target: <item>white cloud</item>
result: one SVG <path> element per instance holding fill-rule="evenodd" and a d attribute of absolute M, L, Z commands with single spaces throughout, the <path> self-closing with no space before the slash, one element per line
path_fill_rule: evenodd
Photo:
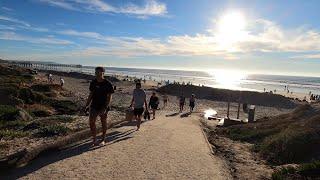
<path fill-rule="evenodd" d="M 109 4 L 101 0 L 89 0 L 91 1 L 85 0 L 37 0 L 40 2 L 44 3 L 69 10 L 89 12 L 96 13 L 96 12 L 105 13 L 119 13 L 132 15 L 136 15 L 137 17 L 160 16 L 165 15 L 167 12 L 166 4 L 159 2 L 155 0 L 146 0 L 145 4 L 141 6 L 139 6 L 135 4 L 128 4 L 121 7 L 116 7 Z"/>
<path fill-rule="evenodd" d="M 22 41 L 39 44 L 45 44 L 62 45 L 66 45 L 73 44 L 73 42 L 66 40 L 49 37 L 32 37 L 20 35 L 13 32 L 0 32 L 0 39 L 5 40 L 18 41 Z"/>
<path fill-rule="evenodd" d="M 6 25 L 0 24 L 0 29 L 15 30 L 20 29 L 24 29 L 33 31 L 42 32 L 48 32 L 49 30 L 47 28 L 37 27 L 31 25 L 27 22 L 17 19 L 11 17 L 3 16 L 0 15 L 0 20 L 7 21 L 13 23 L 13 25 Z"/>
<path fill-rule="evenodd" d="M 320 59 L 320 53 L 318 54 L 309 54 L 294 56 L 290 58 L 294 59 Z"/>
<path fill-rule="evenodd" d="M 58 31 L 57 33 L 65 35 L 76 36 L 87 38 L 101 39 L 105 38 L 100 34 L 95 32 L 81 32 L 74 30 L 65 30 L 61 31 Z"/>
<path fill-rule="evenodd" d="M 124 57 L 137 56 L 160 55 L 165 56 L 169 55 L 186 56 L 215 56 L 227 59 L 235 59 L 238 57 L 234 54 L 242 54 L 254 52 L 276 52 L 303 53 L 313 51 L 320 51 L 320 33 L 316 30 L 301 28 L 285 29 L 273 22 L 266 20 L 261 19 L 251 22 L 250 26 L 245 31 L 243 35 L 244 37 L 235 40 L 226 45 L 222 36 L 213 29 L 206 33 L 191 35 L 185 35 L 169 36 L 163 39 L 159 38 L 127 37 L 109 37 L 93 32 L 80 32 L 72 30 L 67 30 L 64 34 L 102 40 L 104 46 L 90 47 L 85 48 L 80 51 L 72 52 L 87 56 L 122 56 Z M 309 58 L 316 58 L 319 56 L 309 56 Z"/>
<path fill-rule="evenodd" d="M 241 38 L 236 38 L 232 40 L 228 39 L 228 34 L 222 34 L 214 28 L 210 29 L 207 33 L 201 33 L 193 35 L 174 35 L 162 38 L 126 37 L 118 37 L 108 36 L 95 32 L 83 32 L 71 29 L 63 30 L 50 30 L 51 33 L 82 38 L 93 39 L 94 46 L 81 44 L 82 49 L 73 50 L 69 53 L 64 54 L 64 56 L 115 56 L 126 57 L 149 56 L 208 56 L 219 57 L 225 59 L 238 59 L 237 54 L 243 54 L 255 52 L 265 52 L 269 53 L 280 52 L 284 52 L 298 54 L 293 58 L 309 58 L 318 59 L 320 52 L 320 32 L 313 29 L 308 29 L 301 27 L 293 28 L 289 29 L 283 28 L 274 22 L 262 19 L 249 22 L 248 26 L 244 31 L 240 33 Z M 66 40 L 56 39 L 53 37 L 40 38 L 22 37 L 14 33 L 5 33 L 0 34 L 0 39 L 27 41 L 33 43 L 56 44 L 71 44 L 72 42 Z M 37 29 L 31 25 L 23 26 L 25 29 L 43 31 L 50 31 L 44 28 Z M 315 54 L 304 55 L 311 52 Z M 0 26 L 0 28 L 5 29 L 5 26 Z M 300 57 L 299 53 L 304 53 Z M 79 2 L 83 0 L 75 0 Z"/>
<path fill-rule="evenodd" d="M 128 14 L 133 14 L 145 16 L 150 15 L 162 15 L 167 13 L 166 5 L 164 3 L 160 3 L 154 0 L 148 0 L 144 6 L 139 6 L 132 4 L 128 5 L 125 7 L 120 8 L 119 11 L 120 12 Z"/>
<path fill-rule="evenodd" d="M 14 18 L 3 16 L 0 15 L 0 20 L 5 21 L 6 21 L 19 24 L 29 27 L 30 27 L 30 24 L 28 23 Z"/>
<path fill-rule="evenodd" d="M 13 9 L 3 6 L 3 7 L 0 8 L 4 10 L 7 11 L 13 11 Z"/>

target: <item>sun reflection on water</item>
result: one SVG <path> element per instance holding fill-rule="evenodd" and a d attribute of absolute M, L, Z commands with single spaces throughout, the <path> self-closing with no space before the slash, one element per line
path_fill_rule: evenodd
<path fill-rule="evenodd" d="M 247 76 L 248 75 L 243 72 L 234 70 L 210 70 L 212 71 L 208 71 L 208 72 L 215 80 L 217 86 L 223 88 L 230 88 L 232 89 L 236 88 L 240 88 L 241 81 L 245 79 L 246 79 Z"/>

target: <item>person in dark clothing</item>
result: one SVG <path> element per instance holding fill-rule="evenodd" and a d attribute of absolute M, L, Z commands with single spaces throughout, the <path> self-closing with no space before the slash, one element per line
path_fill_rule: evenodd
<path fill-rule="evenodd" d="M 183 111 L 185 103 L 185 98 L 183 94 L 179 97 L 179 101 L 180 113 Z"/>
<path fill-rule="evenodd" d="M 102 125 L 102 138 L 101 145 L 105 145 L 106 141 L 107 121 L 107 116 L 108 112 L 110 109 L 110 105 L 112 94 L 114 92 L 112 84 L 107 80 L 104 77 L 105 69 L 102 67 L 96 67 L 95 70 L 95 75 L 96 75 L 95 79 L 91 81 L 89 89 L 90 93 L 88 97 L 86 105 L 86 109 L 89 109 L 89 123 L 93 139 L 93 146 L 99 145 L 96 139 L 96 120 L 99 115 Z"/>
<path fill-rule="evenodd" d="M 192 94 L 189 100 L 190 112 L 191 113 L 192 113 L 195 106 L 195 96 L 196 95 Z"/>
<path fill-rule="evenodd" d="M 155 119 L 155 113 L 158 107 L 159 103 L 159 98 L 157 97 L 155 92 L 153 92 L 151 98 L 150 96 L 149 104 L 149 108 L 151 108 L 153 112 L 153 119 Z"/>

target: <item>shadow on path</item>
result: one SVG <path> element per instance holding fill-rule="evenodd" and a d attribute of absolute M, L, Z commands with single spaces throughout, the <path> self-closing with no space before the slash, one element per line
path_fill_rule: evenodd
<path fill-rule="evenodd" d="M 180 114 L 179 112 L 175 112 L 170 114 L 164 115 L 167 117 L 171 117 L 176 116 Z"/>
<path fill-rule="evenodd" d="M 191 114 L 191 112 L 187 112 L 180 115 L 181 118 L 189 117 Z"/>
<path fill-rule="evenodd" d="M 64 159 L 79 155 L 86 152 L 95 150 L 105 146 L 99 146 L 91 147 L 92 143 L 91 139 L 88 139 L 69 146 L 68 146 L 61 150 L 53 150 L 45 152 L 40 154 L 39 157 L 32 161 L 31 163 L 24 167 L 9 170 L 4 174 L 0 175 L 1 179 L 13 179 L 17 179 L 35 171 L 45 166 Z M 133 129 L 131 129 L 124 132 L 116 131 L 111 132 L 107 134 L 107 144 L 106 146 L 122 141 L 132 138 L 131 134 L 136 131 Z"/>

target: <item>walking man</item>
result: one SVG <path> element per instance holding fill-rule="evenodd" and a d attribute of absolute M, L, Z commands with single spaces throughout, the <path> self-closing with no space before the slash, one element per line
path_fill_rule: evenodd
<path fill-rule="evenodd" d="M 163 95 L 163 110 L 166 106 L 168 101 L 168 97 L 165 93 L 165 95 Z"/>
<path fill-rule="evenodd" d="M 159 103 L 159 99 L 156 94 L 157 93 L 153 92 L 151 97 L 150 98 L 149 103 L 149 107 L 152 109 L 153 113 L 153 119 L 155 119 L 155 113 L 158 108 Z"/>
<path fill-rule="evenodd" d="M 179 97 L 179 101 L 180 113 L 183 111 L 185 103 L 185 98 L 183 94 Z"/>
<path fill-rule="evenodd" d="M 192 113 L 195 106 L 195 96 L 196 95 L 192 94 L 189 100 L 190 113 Z"/>
<path fill-rule="evenodd" d="M 95 70 L 95 74 L 96 76 L 94 80 L 90 83 L 90 88 L 89 86 L 90 93 L 88 99 L 87 98 L 86 109 L 90 108 L 89 109 L 89 123 L 92 135 L 93 141 L 93 146 L 95 146 L 99 144 L 97 141 L 96 136 L 96 120 L 99 115 L 101 117 L 100 118 L 102 126 L 102 138 L 101 145 L 105 145 L 106 141 L 107 121 L 107 116 L 108 112 L 110 109 L 110 105 L 112 94 L 114 92 L 112 84 L 107 80 L 104 77 L 105 69 L 102 67 L 96 67 Z"/>
<path fill-rule="evenodd" d="M 133 95 L 130 107 L 132 108 L 133 106 L 134 116 L 137 121 L 137 132 L 140 128 L 141 121 L 141 117 L 144 111 L 144 106 L 143 108 L 144 104 L 147 112 L 148 110 L 148 108 L 146 98 L 146 94 L 144 90 L 142 89 L 141 88 L 141 84 L 142 83 L 138 82 L 136 83 L 136 87 L 133 92 Z"/>

